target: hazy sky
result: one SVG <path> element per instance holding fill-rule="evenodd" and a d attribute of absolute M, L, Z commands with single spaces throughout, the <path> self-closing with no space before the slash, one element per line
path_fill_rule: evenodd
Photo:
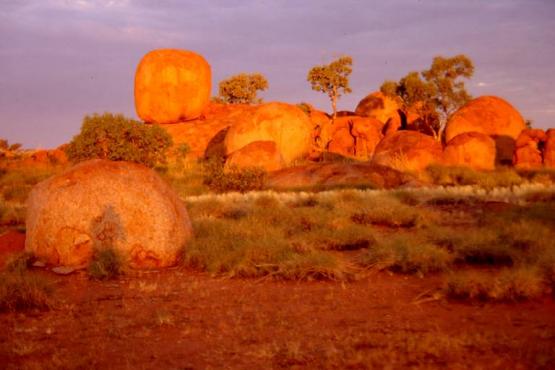
<path fill-rule="evenodd" d="M 203 55 L 212 66 L 214 94 L 221 79 L 239 72 L 261 72 L 267 76 L 271 87 L 262 95 L 266 101 L 277 100 L 294 103 L 305 101 L 329 111 L 329 103 L 323 94 L 311 91 L 305 75 L 313 65 L 325 63 L 345 53 L 355 58 L 351 81 L 353 92 L 340 100 L 339 109 L 353 110 L 359 100 L 378 88 L 385 79 L 398 79 L 409 71 L 426 69 L 435 55 L 451 56 L 462 52 L 475 61 L 475 77 L 467 84 L 473 96 L 495 94 L 508 100 L 539 128 L 555 127 L 555 0 L 284 0 L 280 1 L 248 0 L 189 1 L 167 0 L 0 0 L 0 136 L 29 147 L 53 147 L 70 140 L 79 130 L 83 116 L 88 113 L 110 111 L 136 117 L 133 100 L 133 83 L 135 69 L 141 57 L 151 49 L 172 47 L 193 50 Z"/>

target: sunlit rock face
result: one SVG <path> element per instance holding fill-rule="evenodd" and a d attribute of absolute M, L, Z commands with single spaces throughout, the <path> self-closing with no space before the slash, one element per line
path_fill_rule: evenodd
<path fill-rule="evenodd" d="M 492 96 L 483 96 L 471 101 L 461 108 L 451 117 L 446 126 L 445 134 L 445 138 L 447 142 L 459 134 L 466 132 L 479 132 L 491 136 L 505 136 L 516 139 L 522 130 L 526 127 L 525 122 L 520 113 L 510 104 L 506 101 L 500 98 Z"/>
<path fill-rule="evenodd" d="M 526 129 L 521 132 L 516 141 L 515 146 L 515 150 L 513 158 L 513 163 L 516 167 L 523 168 L 534 168 L 541 167 L 543 163 L 542 149 L 544 148 L 547 137 L 545 132 L 540 129 Z"/>
<path fill-rule="evenodd" d="M 229 155 L 234 152 L 255 141 L 272 141 L 276 143 L 278 149 L 287 166 L 296 160 L 304 158 L 309 154 L 312 144 L 312 124 L 307 114 L 297 107 L 293 105 L 276 102 L 258 105 L 253 111 L 246 113 L 235 122 L 229 129 L 225 137 L 225 144 L 226 154 Z"/>
<path fill-rule="evenodd" d="M 226 169 L 228 169 L 234 166 L 240 168 L 259 167 L 269 172 L 282 169 L 285 165 L 283 158 L 275 142 L 271 141 L 257 141 L 251 143 L 236 151 L 230 154 L 225 163 Z"/>
<path fill-rule="evenodd" d="M 374 163 L 404 171 L 419 171 L 424 169 L 429 165 L 442 162 L 442 156 L 443 152 L 441 144 L 430 136 L 414 131 L 399 131 L 385 137 L 376 147 L 372 161 Z"/>
<path fill-rule="evenodd" d="M 206 108 L 210 100 L 211 84 L 211 68 L 203 57 L 191 51 L 172 49 L 158 49 L 150 52 L 145 55 L 138 65 L 135 77 L 135 103 L 137 114 L 144 122 L 153 123 L 168 124 L 198 118 Z"/>
<path fill-rule="evenodd" d="M 495 168 L 496 147 L 495 142 L 492 138 L 484 134 L 476 132 L 467 132 L 456 136 L 447 143 L 444 152 L 444 162 L 446 165 L 459 166 L 464 166 L 479 170 L 491 170 Z"/>
<path fill-rule="evenodd" d="M 328 136 L 327 151 L 360 160 L 370 160 L 374 153 L 375 148 L 383 137 L 382 131 L 384 124 L 380 121 L 374 118 L 368 117 L 349 116 L 347 117 L 341 117 L 323 127 L 322 135 Z"/>
<path fill-rule="evenodd" d="M 186 246 L 192 235 L 192 227 L 185 207 L 174 191 L 152 170 L 140 165 L 126 162 L 115 162 L 104 160 L 90 160 L 77 165 L 63 173 L 40 183 L 32 190 L 27 202 L 26 228 L 27 232 L 26 249 L 47 264 L 57 266 L 85 267 L 90 261 L 95 248 L 112 248 L 119 252 L 127 264 L 134 268 L 156 268 L 175 265 L 182 250 Z"/>

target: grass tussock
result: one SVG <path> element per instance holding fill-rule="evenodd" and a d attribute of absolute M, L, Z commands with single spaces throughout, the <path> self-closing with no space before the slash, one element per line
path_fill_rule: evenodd
<path fill-rule="evenodd" d="M 520 176 L 518 172 L 511 168 L 502 168 L 491 171 L 477 171 L 467 167 L 457 167 L 431 166 L 427 168 L 425 173 L 433 184 L 445 186 L 468 185 L 475 185 L 487 189 L 491 189 L 499 187 L 508 187 L 522 184 L 527 180 Z"/>
<path fill-rule="evenodd" d="M 93 258 L 88 268 L 88 274 L 92 279 L 101 280 L 107 280 L 116 278 L 123 273 L 122 260 L 121 256 L 112 248 L 102 248 L 95 251 L 93 255 Z"/>
<path fill-rule="evenodd" d="M 488 301 L 516 301 L 536 298 L 546 293 L 547 289 L 543 274 L 538 268 L 529 266 L 510 269 L 505 269 L 500 272 L 465 271 L 452 274 L 445 283 L 444 290 L 445 295 L 449 298 L 456 299 Z"/>
<path fill-rule="evenodd" d="M 42 278 L 24 269 L 19 271 L 5 271 L 0 274 L 0 311 L 9 311 L 14 312 L 32 309 L 49 309 L 53 306 L 52 295 L 53 290 L 50 285 Z"/>

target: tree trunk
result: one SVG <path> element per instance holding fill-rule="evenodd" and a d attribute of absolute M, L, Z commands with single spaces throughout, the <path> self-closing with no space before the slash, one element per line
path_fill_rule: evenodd
<path fill-rule="evenodd" d="M 334 87 L 333 90 L 332 94 L 330 97 L 331 100 L 333 113 L 332 118 L 332 122 L 334 122 L 336 118 L 337 114 L 337 98 L 336 87 Z"/>

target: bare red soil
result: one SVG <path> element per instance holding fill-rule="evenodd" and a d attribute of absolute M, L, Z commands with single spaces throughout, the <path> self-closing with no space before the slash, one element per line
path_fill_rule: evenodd
<path fill-rule="evenodd" d="M 10 255 L 23 251 L 25 246 L 25 234 L 19 232 L 15 230 L 9 230 L 0 235 L 0 268 L 2 268 Z"/>
<path fill-rule="evenodd" d="M 162 272 L 137 273 L 111 282 L 90 281 L 85 274 L 55 276 L 41 271 L 55 286 L 56 305 L 52 310 L 0 314 L 0 367 L 9 369 L 40 368 L 190 369 L 205 368 L 405 368 L 409 367 L 488 368 L 548 368 L 554 364 L 555 332 L 555 301 L 550 297 L 533 302 L 492 304 L 451 302 L 441 299 L 429 299 L 440 285 L 439 277 L 419 278 L 378 273 L 360 281 L 345 284 L 330 282 L 279 282 L 267 280 L 216 279 L 203 274 L 176 269 Z"/>

